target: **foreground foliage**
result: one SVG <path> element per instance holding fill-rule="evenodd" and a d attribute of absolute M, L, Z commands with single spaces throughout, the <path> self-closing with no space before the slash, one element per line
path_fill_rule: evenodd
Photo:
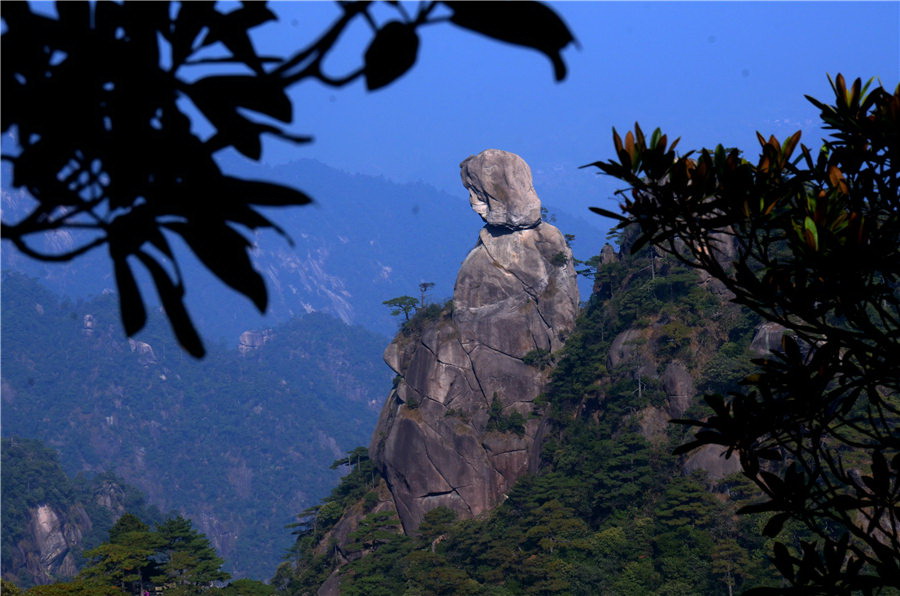
<path fill-rule="evenodd" d="M 174 596 L 185 596 L 201 594 L 212 596 L 267 596 L 275 593 L 271 587 L 254 580 L 241 579 L 222 586 L 230 576 L 219 568 L 223 563 L 204 535 L 193 528 L 190 521 L 180 516 L 173 517 L 157 524 L 153 530 L 135 515 L 127 513 L 119 518 L 109 531 L 109 540 L 83 553 L 91 562 L 74 580 L 34 587 L 24 592 L 11 583 L 4 583 L 2 592 L 27 596 L 116 596 L 126 594 L 141 596 L 150 593 L 162 593 Z"/>
<path fill-rule="evenodd" d="M 782 142 L 759 135 L 761 153 L 755 164 L 745 160 L 737 149 L 718 148 L 678 156 L 658 129 L 648 140 L 638 126 L 623 139 L 613 131 L 617 159 L 590 164 L 627 183 L 621 215 L 598 209 L 594 211 L 620 220 L 618 228 L 640 227 L 635 249 L 648 244 L 718 280 L 732 292 L 734 301 L 786 329 L 781 352 L 759 362 L 759 371 L 745 379 L 746 389 L 707 398 L 714 415 L 685 422 L 699 427 L 695 439 L 678 449 L 682 453 L 702 445 L 721 445 L 740 458 L 743 473 L 768 497 L 742 511 L 774 513 L 763 530 L 768 537 L 784 537 L 784 525 L 793 519 L 813 537 L 795 551 L 781 541 L 773 544 L 774 564 L 796 593 L 870 592 L 884 586 L 900 587 L 900 296 L 900 86 L 893 93 L 857 79 L 849 86 L 840 74 L 831 83 L 835 95 L 833 105 L 810 98 L 831 135 L 817 155 L 799 143 L 799 131 Z"/>
<path fill-rule="evenodd" d="M 288 132 L 282 127 L 296 118 L 288 87 L 309 80 L 338 89 L 363 78 L 369 91 L 385 87 L 403 75 L 417 62 L 420 27 L 444 22 L 509 43 L 539 50 L 552 61 L 556 80 L 562 80 L 567 72 L 560 53 L 574 38 L 553 10 L 539 3 L 421 2 L 412 16 L 397 2 L 378 3 L 389 16 L 386 20 L 371 1 L 337 2 L 341 14 L 309 44 L 287 57 L 258 55 L 250 31 L 278 17 L 262 2 L 250 2 L 229 10 L 209 2 L 57 2 L 55 19 L 35 10 L 26 2 L 9 3 L 3 10 L 3 87 L 2 132 L 14 132 L 17 151 L 2 154 L 12 167 L 14 187 L 27 189 L 37 205 L 22 221 L 2 221 L 2 235 L 28 256 L 47 262 L 69 261 L 95 249 L 107 248 L 114 269 L 123 326 L 129 337 L 144 328 L 148 313 L 132 267 L 137 262 L 149 274 L 180 345 L 195 357 L 206 353 L 184 304 L 185 282 L 169 239 L 177 236 L 215 276 L 265 311 L 268 300 L 265 282 L 250 260 L 251 242 L 242 230 L 272 229 L 284 235 L 283 229 L 263 215 L 259 208 L 305 205 L 312 200 L 304 192 L 288 186 L 225 175 L 213 156 L 228 147 L 253 160 L 260 160 L 263 134 L 295 143 L 309 143 L 313 138 Z M 372 35 L 359 68 L 335 76 L 325 65 L 346 29 L 370 28 Z M 75 246 L 46 252 L 35 248 L 34 239 L 58 230 L 75 234 Z M 199 134 L 194 109 L 213 130 L 205 139 Z M 210 63 L 225 68 L 209 74 Z"/>
<path fill-rule="evenodd" d="M 134 515 L 124 514 L 110 530 L 108 541 L 84 553 L 91 563 L 79 574 L 79 578 L 101 584 L 114 585 L 133 594 L 142 594 L 144 590 L 159 586 L 172 595 L 198 593 L 218 582 L 229 579 L 229 575 L 220 569 L 223 563 L 205 536 L 193 528 L 190 521 L 179 516 L 165 520 L 152 530 Z"/>

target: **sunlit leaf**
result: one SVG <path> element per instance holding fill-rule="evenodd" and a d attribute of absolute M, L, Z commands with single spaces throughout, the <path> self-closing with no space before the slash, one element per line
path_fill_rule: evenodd
<path fill-rule="evenodd" d="M 810 216 L 806 216 L 804 220 L 804 231 L 806 242 L 813 250 L 818 250 L 819 246 L 818 230 L 816 224 Z"/>

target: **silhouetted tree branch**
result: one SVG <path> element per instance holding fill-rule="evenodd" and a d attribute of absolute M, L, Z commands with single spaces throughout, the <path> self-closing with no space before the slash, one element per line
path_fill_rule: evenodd
<path fill-rule="evenodd" d="M 203 356 L 204 348 L 183 303 L 185 283 L 168 239 L 173 234 L 183 239 L 203 264 L 223 282 L 248 297 L 261 312 L 267 308 L 267 290 L 249 257 L 250 242 L 239 229 L 284 231 L 258 211 L 259 207 L 307 205 L 312 199 L 298 189 L 262 181 L 239 179 L 221 171 L 214 159 L 215 152 L 231 147 L 250 159 L 259 160 L 263 133 L 299 144 L 311 142 L 311 137 L 288 132 L 282 127 L 294 120 L 294 109 L 285 89 L 303 80 L 315 80 L 332 87 L 343 87 L 362 77 L 370 91 L 390 84 L 414 66 L 419 46 L 419 26 L 445 21 L 500 40 L 540 50 L 552 60 L 557 81 L 566 76 L 560 53 L 574 38 L 554 11 L 537 2 L 419 2 L 414 16 L 399 2 L 384 3 L 397 16 L 380 25 L 374 18 L 372 1 L 340 2 L 341 16 L 314 41 L 287 58 L 258 55 L 248 32 L 277 18 L 264 2 L 246 2 L 226 13 L 214 2 L 159 2 L 57 2 L 57 19 L 39 14 L 26 2 L 4 3 L 2 46 L 2 131 L 14 133 L 18 152 L 2 155 L 12 168 L 12 185 L 29 191 L 37 206 L 19 222 L 2 222 L 2 235 L 26 255 L 44 261 L 69 261 L 105 244 L 112 260 L 125 332 L 130 336 L 144 327 L 147 311 L 132 268 L 138 262 L 149 272 L 178 341 L 194 356 Z M 340 76 L 326 73 L 322 63 L 349 25 L 361 18 L 372 28 L 372 37 L 360 67 Z M 48 253 L 35 248 L 34 237 L 56 230 L 79 230 L 80 245 L 64 252 Z M 192 128 L 188 103 L 199 111 L 215 131 L 203 139 Z M 208 74 L 208 64 L 234 65 L 233 74 Z M 442 3 L 450 16 L 434 16 Z M 221 47 L 218 57 L 208 54 Z"/>
<path fill-rule="evenodd" d="M 795 552 L 776 542 L 772 560 L 792 588 L 755 590 L 751 593 L 870 593 L 884 586 L 900 587 L 900 278 L 900 87 L 891 92 L 855 80 L 849 88 L 840 74 L 831 83 L 836 97 L 831 105 L 811 98 L 831 136 L 818 154 L 799 144 L 799 131 L 783 141 L 758 135 L 762 151 L 755 164 L 722 147 L 678 156 L 658 129 L 648 140 L 638 126 L 623 139 L 614 131 L 616 159 L 590 164 L 630 185 L 621 192 L 623 215 L 594 207 L 595 212 L 617 219 L 620 227 L 639 226 L 640 234 L 633 251 L 648 243 L 721 281 L 734 294 L 734 301 L 785 327 L 782 350 L 756 362 L 760 369 L 744 381 L 747 391 L 728 396 L 706 396 L 713 413 L 708 419 L 676 421 L 699 427 L 694 440 L 675 451 L 681 453 L 712 443 L 739 457 L 743 471 L 768 498 L 743 510 L 770 514 L 764 533 L 775 538 L 789 519 L 798 520 L 818 538 Z"/>

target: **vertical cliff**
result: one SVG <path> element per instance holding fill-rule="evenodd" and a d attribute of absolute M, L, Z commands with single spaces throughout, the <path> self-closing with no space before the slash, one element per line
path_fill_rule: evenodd
<path fill-rule="evenodd" d="M 571 253 L 560 230 L 540 219 L 541 206 L 532 184 L 530 168 L 519 156 L 492 148 L 461 162 L 462 182 L 469 192 L 471 206 L 486 222 L 457 276 L 452 302 L 431 320 L 402 330 L 385 351 L 385 360 L 398 376 L 384 407 L 370 447 L 373 460 L 385 478 L 405 532 L 415 531 L 427 511 L 444 505 L 464 517 L 476 516 L 498 504 L 511 485 L 528 469 L 540 423 L 532 414 L 532 404 L 547 380 L 540 361 L 560 348 L 573 327 L 578 308 L 578 293 Z"/>

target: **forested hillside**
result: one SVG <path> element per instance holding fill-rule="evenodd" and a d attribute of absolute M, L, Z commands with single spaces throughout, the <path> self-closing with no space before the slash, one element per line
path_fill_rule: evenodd
<path fill-rule="evenodd" d="M 298 525 L 295 561 L 280 568 L 274 584 L 288 594 L 314 593 L 338 569 L 341 593 L 365 595 L 406 593 L 469 594 L 571 593 L 582 594 L 721 594 L 775 581 L 759 530 L 765 519 L 734 515 L 738 507 L 756 495 L 735 473 L 737 463 L 708 448 L 681 459 L 670 454 L 688 436 L 668 419 L 704 413 L 698 396 L 705 391 L 726 391 L 748 371 L 751 342 L 759 354 L 772 342 L 757 320 L 727 302 L 723 288 L 647 248 L 632 256 L 619 256 L 609 247 L 587 267 L 595 276 L 595 291 L 562 352 L 533 359 L 534 366 L 556 365 L 551 381 L 533 416 L 544 418 L 546 431 L 540 472 L 519 482 L 502 505 L 484 518 L 458 521 L 445 507 L 430 511 L 416 536 L 401 535 L 398 520 L 384 513 L 370 513 L 385 488 L 362 450 L 345 462 L 354 470 L 321 506 L 304 512 Z M 346 538 L 329 534 L 342 513 L 362 517 L 356 529 Z M 631 237 L 617 238 L 627 250 Z"/>
<path fill-rule="evenodd" d="M 226 596 L 265 596 L 274 590 L 255 580 L 241 579 L 225 584 L 231 577 L 221 569 L 224 562 L 217 554 L 206 536 L 194 528 L 191 521 L 173 513 L 165 517 L 155 508 L 146 504 L 143 495 L 110 474 L 69 477 L 63 471 L 56 452 L 31 439 L 9 438 L 2 441 L 3 467 L 3 563 L 2 592 L 11 596 L 24 593 L 30 596 L 111 596 L 125 594 L 143 595 L 159 591 L 178 596 L 202 593 Z"/>
<path fill-rule="evenodd" d="M 161 522 L 162 516 L 156 508 L 148 505 L 140 492 L 110 474 L 67 476 L 63 470 L 56 452 L 35 440 L 11 437 L 2 439 L 2 559 L 3 579 L 10 580 L 22 587 L 72 575 L 84 562 L 83 551 L 99 545 L 116 519 L 127 510 L 151 523 Z"/>
<path fill-rule="evenodd" d="M 235 576 L 268 577 L 291 542 L 282 529 L 296 513 L 324 496 L 339 476 L 327 466 L 349 448 L 366 440 L 375 422 L 376 408 L 391 380 L 380 359 L 385 339 L 357 327 L 350 327 L 327 315 L 306 315 L 274 329 L 245 334 L 241 347 L 219 345 L 201 362 L 190 358 L 176 345 L 158 316 L 136 342 L 122 337 L 114 295 L 76 302 L 63 300 L 26 277 L 8 272 L 3 275 L 3 350 L 3 435 L 39 439 L 60 452 L 61 462 L 70 475 L 80 471 L 113 472 L 144 491 L 153 505 L 187 515 L 209 536 Z"/>

